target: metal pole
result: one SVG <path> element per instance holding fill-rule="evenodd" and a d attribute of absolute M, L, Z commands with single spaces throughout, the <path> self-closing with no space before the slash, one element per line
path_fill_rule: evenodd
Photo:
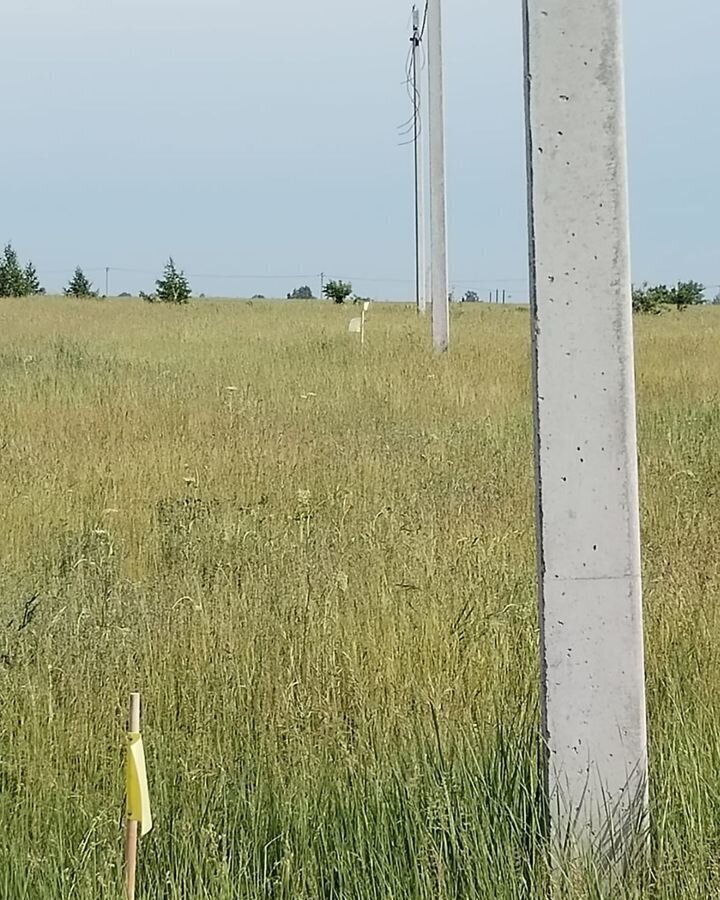
<path fill-rule="evenodd" d="M 446 212 L 445 153 L 442 43 L 442 21 L 441 0 L 428 0 L 428 16 L 427 21 L 428 43 L 429 97 L 430 190 L 431 236 L 431 288 L 433 344 L 436 351 L 443 352 L 449 348 L 449 313 Z"/>
<path fill-rule="evenodd" d="M 621 0 L 524 0 L 530 259 L 538 516 L 541 688 L 548 796 L 554 847 L 593 851 L 610 860 L 620 860 L 645 841 L 647 820 L 647 757 L 635 405 L 622 45 Z"/>
<path fill-rule="evenodd" d="M 325 275 L 323 271 L 320 275 L 320 299 L 322 299 L 324 295 L 324 294 Z"/>
<path fill-rule="evenodd" d="M 109 295 L 109 267 L 106 267 L 105 272 L 105 296 L 108 297 Z"/>

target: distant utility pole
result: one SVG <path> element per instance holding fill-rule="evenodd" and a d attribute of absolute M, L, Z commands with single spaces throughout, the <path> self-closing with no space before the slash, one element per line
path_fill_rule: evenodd
<path fill-rule="evenodd" d="M 325 273 L 321 271 L 320 276 L 320 298 L 321 300 L 324 294 L 325 277 Z"/>
<path fill-rule="evenodd" d="M 441 0 L 428 0 L 427 32 L 428 36 L 429 107 L 430 183 L 430 207 L 432 332 L 434 348 L 441 353 L 449 349 L 449 305 L 448 282 L 446 203 L 445 132 L 443 87 L 442 22 Z"/>
<path fill-rule="evenodd" d="M 538 515 L 542 717 L 546 755 L 547 797 L 554 850 L 588 855 L 613 865 L 644 849 L 647 838 L 648 776 L 636 426 L 631 294 L 621 0 L 524 0 L 530 265 Z"/>
<path fill-rule="evenodd" d="M 426 222 L 425 199 L 425 175 L 423 145 L 423 136 L 421 130 L 422 114 L 422 96 L 419 61 L 421 41 L 422 39 L 419 10 L 413 6 L 412 55 L 413 130 L 414 163 L 415 219 L 415 257 L 416 269 L 415 274 L 416 308 L 419 314 L 425 314 L 427 302 L 426 271 Z"/>
<path fill-rule="evenodd" d="M 105 296 L 108 297 L 109 295 L 109 276 L 110 268 L 106 266 L 105 271 Z"/>

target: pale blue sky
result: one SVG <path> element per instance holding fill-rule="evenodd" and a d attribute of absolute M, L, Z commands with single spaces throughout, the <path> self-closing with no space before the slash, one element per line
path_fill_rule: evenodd
<path fill-rule="evenodd" d="M 112 272 L 112 291 L 148 289 L 169 253 L 190 273 L 273 277 L 240 279 L 193 277 L 195 291 L 224 295 L 283 294 L 297 284 L 321 272 L 353 279 L 358 292 L 379 297 L 411 297 L 413 272 L 411 150 L 399 147 L 396 128 L 410 113 L 402 85 L 411 3 L 404 0 L 238 2 L 234 0 L 3 0 L 0 67 L 3 113 L 2 159 L 5 185 L 0 210 L 0 240 L 13 240 L 22 257 L 33 257 L 48 288 L 59 288 L 76 263 L 86 267 L 102 288 L 104 266 L 141 272 Z M 720 120 L 718 116 L 720 7 L 716 0 L 626 0 L 626 46 L 630 136 L 634 279 L 670 281 L 694 277 L 712 286 L 720 282 L 718 240 Z M 456 290 L 505 288 L 517 296 L 526 294 L 525 195 L 520 0 L 445 0 L 450 268 Z"/>

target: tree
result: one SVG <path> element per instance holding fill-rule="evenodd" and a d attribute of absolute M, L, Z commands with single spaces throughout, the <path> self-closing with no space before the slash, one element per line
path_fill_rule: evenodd
<path fill-rule="evenodd" d="M 351 283 L 340 280 L 336 281 L 332 280 L 326 283 L 323 290 L 325 297 L 332 300 L 337 304 L 343 304 L 352 293 L 353 288 Z"/>
<path fill-rule="evenodd" d="M 157 300 L 161 302 L 179 304 L 184 304 L 188 302 L 192 292 L 188 281 L 183 272 L 177 270 L 173 258 L 170 257 L 165 267 L 163 278 L 156 281 L 156 289 Z"/>
<path fill-rule="evenodd" d="M 19 263 L 16 251 L 9 242 L 5 247 L 0 262 L 0 296 L 9 297 L 21 297 L 26 295 L 26 285 L 25 274 Z"/>
<path fill-rule="evenodd" d="M 5 246 L 0 260 L 0 296 L 6 296 L 21 297 L 29 295 L 35 295 L 44 293 L 44 289 L 40 285 L 36 270 L 32 262 L 28 262 L 23 269 L 20 263 L 16 252 L 10 243 Z"/>
<path fill-rule="evenodd" d="M 668 303 L 669 289 L 664 285 L 650 287 L 646 282 L 640 287 L 634 287 L 632 293 L 632 304 L 633 312 L 645 314 L 659 314 L 662 310 L 662 304 Z"/>
<path fill-rule="evenodd" d="M 474 290 L 470 290 L 466 292 L 463 298 L 463 302 L 468 303 L 475 303 L 479 302 L 479 295 Z"/>
<path fill-rule="evenodd" d="M 633 288 L 633 311 L 640 313 L 660 314 L 664 308 L 673 305 L 680 311 L 685 310 L 688 306 L 701 304 L 705 302 L 703 285 L 697 282 L 691 281 L 687 282 L 679 282 L 674 288 L 666 285 L 649 286 L 646 281 L 640 288 Z"/>
<path fill-rule="evenodd" d="M 84 298 L 97 297 L 97 292 L 93 290 L 93 285 L 85 275 L 79 266 L 75 268 L 74 274 L 68 285 L 64 290 L 64 294 L 69 297 Z"/>
<path fill-rule="evenodd" d="M 287 299 L 298 300 L 308 300 L 315 299 L 311 288 L 306 285 L 297 288 L 287 295 Z"/>
<path fill-rule="evenodd" d="M 704 291 L 704 285 L 694 281 L 680 282 L 674 290 L 673 301 L 679 311 L 684 311 L 688 306 L 705 304 Z"/>
<path fill-rule="evenodd" d="M 45 289 L 40 284 L 35 267 L 32 262 L 28 262 L 24 270 L 25 288 L 25 293 L 28 295 L 40 295 L 45 293 Z"/>

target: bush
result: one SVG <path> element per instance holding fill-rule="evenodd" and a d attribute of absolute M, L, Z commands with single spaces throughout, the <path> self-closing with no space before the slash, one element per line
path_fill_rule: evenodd
<path fill-rule="evenodd" d="M 352 284 L 348 282 L 330 280 L 324 287 L 323 292 L 326 298 L 333 300 L 337 304 L 343 304 L 348 297 L 352 294 Z"/>

